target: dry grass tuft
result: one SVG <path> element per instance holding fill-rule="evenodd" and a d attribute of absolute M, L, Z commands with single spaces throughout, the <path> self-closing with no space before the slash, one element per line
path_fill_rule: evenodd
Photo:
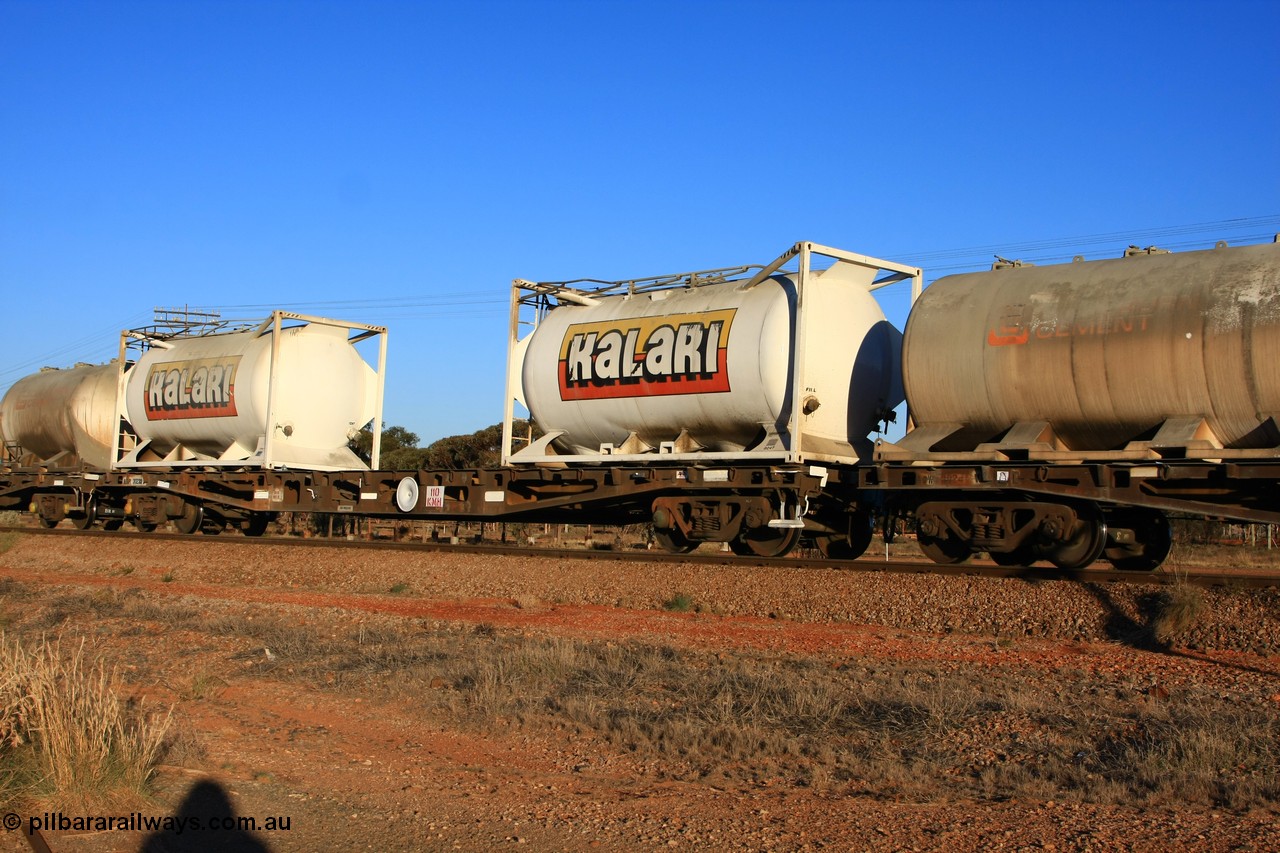
<path fill-rule="evenodd" d="M 688 612 L 694 608 L 694 602 L 691 596 L 685 593 L 677 592 L 674 596 L 663 603 L 663 608 L 669 611 L 676 612 Z"/>
<path fill-rule="evenodd" d="M 1155 637 L 1158 642 L 1166 644 L 1193 628 L 1205 605 L 1203 591 L 1197 587 L 1181 581 L 1162 590 L 1158 597 L 1156 614 L 1153 625 Z"/>
<path fill-rule="evenodd" d="M 12 531 L 0 532 L 0 554 L 7 552 L 17 544 L 21 536 L 20 532 Z"/>
<path fill-rule="evenodd" d="M 107 803 L 123 795 L 141 795 L 160 755 L 172 713 L 146 714 L 139 705 L 117 698 L 118 679 L 100 663 L 86 662 L 83 641 L 68 653 L 59 640 L 51 642 L 44 637 L 30 650 L 0 634 L 0 800 L 56 794 L 74 803 Z"/>

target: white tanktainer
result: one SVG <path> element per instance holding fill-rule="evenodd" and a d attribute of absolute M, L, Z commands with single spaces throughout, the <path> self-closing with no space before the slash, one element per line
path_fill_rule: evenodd
<path fill-rule="evenodd" d="M 114 363 L 43 371 L 16 382 L 0 402 L 0 429 L 8 455 L 30 465 L 66 465 L 76 460 L 98 471 L 153 468 L 212 467 L 320 470 L 357 470 L 369 467 L 347 447 L 350 437 L 372 421 L 375 439 L 372 462 L 377 467 L 385 358 L 385 328 L 278 311 L 258 324 L 228 331 L 223 323 L 179 329 L 128 330 L 122 333 L 118 358 Z M 356 349 L 357 342 L 379 338 L 378 367 L 374 369 Z"/>
<path fill-rule="evenodd" d="M 633 281 L 540 283 L 518 280 L 513 283 L 505 447 L 510 447 L 514 404 L 522 404 L 545 435 L 503 460 L 505 464 L 552 464 L 613 461 L 774 460 L 787 463 L 853 463 L 871 456 L 869 436 L 903 399 L 899 365 L 900 333 L 886 319 L 871 291 L 908 278 L 919 293 L 921 270 L 810 243 L 798 243 L 772 263 Z M 521 337 L 524 323 L 534 330 Z M 797 270 L 783 270 L 794 259 Z"/>
<path fill-rule="evenodd" d="M 136 343 L 147 350 L 121 377 L 121 428 L 116 467 L 237 466 L 315 470 L 357 470 L 369 467 L 348 448 L 348 441 L 371 421 L 375 440 L 372 463 L 377 467 L 385 360 L 385 328 L 277 311 L 256 327 L 241 331 L 178 337 L 159 337 L 136 331 L 122 333 L 120 363 L 126 363 L 126 351 Z M 354 345 L 376 335 L 380 340 L 377 370 L 369 365 Z"/>

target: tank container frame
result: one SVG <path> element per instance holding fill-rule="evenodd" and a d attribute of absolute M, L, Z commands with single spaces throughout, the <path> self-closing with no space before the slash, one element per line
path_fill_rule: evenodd
<path fill-rule="evenodd" d="M 113 469 L 177 468 L 233 468 L 339 470 L 324 464 L 303 464 L 291 459 L 280 458 L 276 450 L 276 432 L 283 428 L 277 417 L 277 378 L 280 368 L 282 331 L 291 326 L 321 325 L 348 332 L 347 345 L 352 346 L 373 338 L 379 342 L 375 375 L 375 394 L 370 469 L 379 468 L 386 365 L 387 331 L 385 327 L 277 310 L 254 326 L 250 323 L 234 329 L 227 328 L 229 320 L 215 324 L 218 332 L 251 331 L 258 336 L 271 335 L 269 388 L 267 406 L 267 424 L 252 462 L 241 459 L 219 459 L 201 455 L 193 459 L 169 458 L 161 460 L 142 460 L 135 458 L 141 444 L 137 431 L 128 420 L 126 398 L 131 370 L 139 357 L 154 347 L 168 347 L 171 341 L 204 336 L 185 329 L 176 332 L 159 329 L 136 329 L 121 331 L 118 360 L 120 366 L 114 423 L 118 424 L 112 449 Z"/>
<path fill-rule="evenodd" d="M 722 463 L 733 459 L 753 463 L 802 464 L 806 462 L 849 462 L 805 446 L 804 412 L 806 343 L 812 316 L 804 296 L 815 271 L 815 260 L 821 259 L 871 270 L 873 279 L 867 288 L 870 292 L 909 279 L 912 305 L 923 289 L 922 269 L 807 241 L 798 242 L 768 264 L 739 266 L 612 282 L 589 279 L 555 282 L 535 282 L 518 278 L 512 282 L 503 432 L 503 465 L 540 464 L 642 462 L 653 464 L 676 464 L 703 461 Z M 550 444 L 562 433 L 553 430 L 513 454 L 515 406 L 520 396 L 521 348 L 556 304 L 594 305 L 607 298 L 720 284 L 750 275 L 739 287 L 747 291 L 781 271 L 793 276 L 796 289 L 795 322 L 785 436 L 771 448 L 736 451 L 702 451 L 678 438 L 652 450 L 644 450 L 629 439 L 618 446 L 602 445 L 598 454 L 549 454 Z M 785 270 L 794 261 L 794 271 Z"/>

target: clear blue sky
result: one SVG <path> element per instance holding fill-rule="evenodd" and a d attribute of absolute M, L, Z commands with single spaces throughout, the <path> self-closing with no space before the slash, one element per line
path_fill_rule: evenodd
<path fill-rule="evenodd" d="M 258 317 L 277 306 L 391 327 L 386 419 L 431 440 L 500 421 L 510 279 L 623 278 L 770 260 L 798 239 L 925 266 L 929 277 L 983 266 L 994 252 L 1032 258 L 1115 256 L 1130 242 L 1186 248 L 1270 239 L 1280 221 L 1280 3 L 820 2 L 69 2 L 0 0 L 0 315 L 6 342 L 0 360 L 0 390 L 40 366 L 109 359 L 121 328 L 146 323 L 154 306 L 194 305 Z"/>

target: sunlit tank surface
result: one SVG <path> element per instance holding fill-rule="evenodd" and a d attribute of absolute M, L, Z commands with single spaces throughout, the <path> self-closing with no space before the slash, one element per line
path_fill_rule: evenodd
<path fill-rule="evenodd" d="M 57 460 L 57 464 L 71 464 L 75 455 L 86 465 L 104 470 L 110 466 L 113 421 L 118 375 L 118 365 L 80 365 L 67 369 L 47 369 L 15 382 L 0 402 L 0 432 L 6 446 L 18 445 L 21 449 L 23 462 L 31 464 L 52 460 L 62 454 L 69 454 Z"/>
<path fill-rule="evenodd" d="M 903 358 L 906 394 L 916 426 L 957 427 L 935 450 L 966 450 L 996 439 L 1017 423 L 1047 422 L 1067 450 L 1111 450 L 1154 437 L 1166 422 L 1203 420 L 1213 439 L 1229 448 L 1272 447 L 1280 441 L 1275 418 L 1280 411 L 1280 245 L 1266 244 L 1172 254 L 1137 254 L 1124 258 L 1038 267 L 1027 266 L 944 277 L 928 287 L 913 309 L 905 334 Z"/>
<path fill-rule="evenodd" d="M 741 281 L 604 298 L 594 305 L 563 305 L 553 310 L 517 349 L 524 403 L 543 431 L 565 430 L 555 444 L 563 454 L 593 454 L 606 444 L 621 445 L 631 433 L 653 449 L 684 435 L 704 451 L 730 452 L 762 449 L 786 434 L 790 399 L 796 288 L 791 276 L 776 275 L 745 291 Z M 897 358 L 900 337 L 867 289 L 873 271 L 841 267 L 839 274 L 813 274 L 805 294 L 809 320 L 803 396 L 809 403 L 804 424 L 806 446 L 853 457 L 868 450 L 866 439 L 883 411 L 902 401 Z"/>
<path fill-rule="evenodd" d="M 373 417 L 376 401 L 376 373 L 347 342 L 347 330 L 319 323 L 282 329 L 275 378 L 274 418 L 269 417 L 269 396 L 272 385 L 272 336 L 251 331 L 176 339 L 147 351 L 130 372 L 126 392 L 127 417 L 140 438 L 149 441 L 148 452 L 160 457 L 175 453 L 184 460 L 196 454 L 224 460 L 250 459 L 260 452 L 268 430 L 274 430 L 272 458 L 284 463 L 359 468 L 365 465 L 346 447 L 350 436 Z"/>

